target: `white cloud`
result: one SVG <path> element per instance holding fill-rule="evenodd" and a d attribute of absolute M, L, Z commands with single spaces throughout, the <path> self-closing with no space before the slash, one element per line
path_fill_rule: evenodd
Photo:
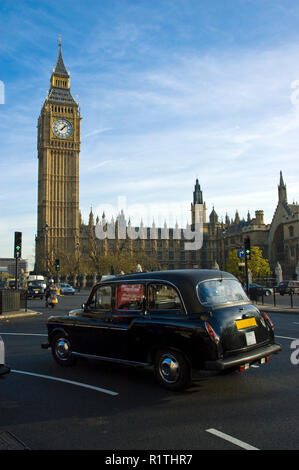
<path fill-rule="evenodd" d="M 85 134 L 83 137 L 85 139 L 89 137 L 104 133 L 105 132 L 111 131 L 113 129 L 109 128 L 99 128 L 101 129 L 96 129 Z"/>

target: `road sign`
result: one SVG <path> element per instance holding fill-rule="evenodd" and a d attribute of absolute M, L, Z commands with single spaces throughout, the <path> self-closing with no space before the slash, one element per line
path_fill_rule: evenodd
<path fill-rule="evenodd" d="M 243 249 L 239 249 L 237 254 L 239 258 L 244 258 L 245 257 L 245 253 Z"/>

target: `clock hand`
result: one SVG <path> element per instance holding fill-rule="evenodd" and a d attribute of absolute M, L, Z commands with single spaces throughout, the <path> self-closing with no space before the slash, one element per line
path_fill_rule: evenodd
<path fill-rule="evenodd" d="M 60 130 L 62 131 L 66 126 L 66 123 Z"/>

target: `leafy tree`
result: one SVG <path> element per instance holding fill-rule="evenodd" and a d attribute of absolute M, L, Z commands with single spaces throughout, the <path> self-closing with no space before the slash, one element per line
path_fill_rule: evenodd
<path fill-rule="evenodd" d="M 235 276 L 240 276 L 241 272 L 239 268 L 238 262 L 239 263 L 243 261 L 237 255 L 238 250 L 236 248 L 229 253 L 228 261 L 226 263 L 225 270 L 229 272 Z"/>
<path fill-rule="evenodd" d="M 254 246 L 251 250 L 251 260 L 248 261 L 248 267 L 252 274 L 253 278 L 253 279 L 262 277 L 267 276 L 271 274 L 271 272 L 268 259 L 264 258 L 262 252 L 262 251 L 258 246 Z"/>
<path fill-rule="evenodd" d="M 251 271 L 253 279 L 262 277 L 267 276 L 271 274 L 269 263 L 267 259 L 263 257 L 262 250 L 256 246 L 252 246 L 251 249 L 251 258 L 248 262 L 248 269 Z M 238 250 L 236 249 L 230 252 L 228 260 L 226 264 L 226 271 L 231 273 L 237 277 L 241 277 L 242 273 L 239 268 L 239 263 L 244 262 L 244 258 L 240 259 L 237 254 Z"/>

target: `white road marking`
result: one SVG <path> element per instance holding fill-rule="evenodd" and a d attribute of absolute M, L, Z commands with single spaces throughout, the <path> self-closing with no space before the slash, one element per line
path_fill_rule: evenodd
<path fill-rule="evenodd" d="M 33 376 L 45 379 L 62 382 L 81 387 L 86 388 L 104 393 L 113 396 L 117 396 L 118 394 L 117 392 L 113 392 L 113 391 L 98 387 L 78 382 L 60 378 L 50 376 L 46 375 L 29 372 L 11 369 L 11 372 L 16 373 Z"/>
<path fill-rule="evenodd" d="M 1 331 L 0 335 L 8 335 L 25 336 L 49 336 L 46 334 L 41 334 L 25 333 L 8 333 L 4 332 L 2 333 Z"/>
<path fill-rule="evenodd" d="M 209 429 L 206 430 L 206 431 L 214 435 L 230 442 L 244 449 L 249 450 L 259 450 L 259 449 L 248 444 L 244 442 L 229 435 L 215 429 L 211 428 Z"/>
<path fill-rule="evenodd" d="M 278 338 L 291 340 L 295 340 L 298 338 L 291 337 L 281 336 L 275 335 L 275 338 Z"/>

